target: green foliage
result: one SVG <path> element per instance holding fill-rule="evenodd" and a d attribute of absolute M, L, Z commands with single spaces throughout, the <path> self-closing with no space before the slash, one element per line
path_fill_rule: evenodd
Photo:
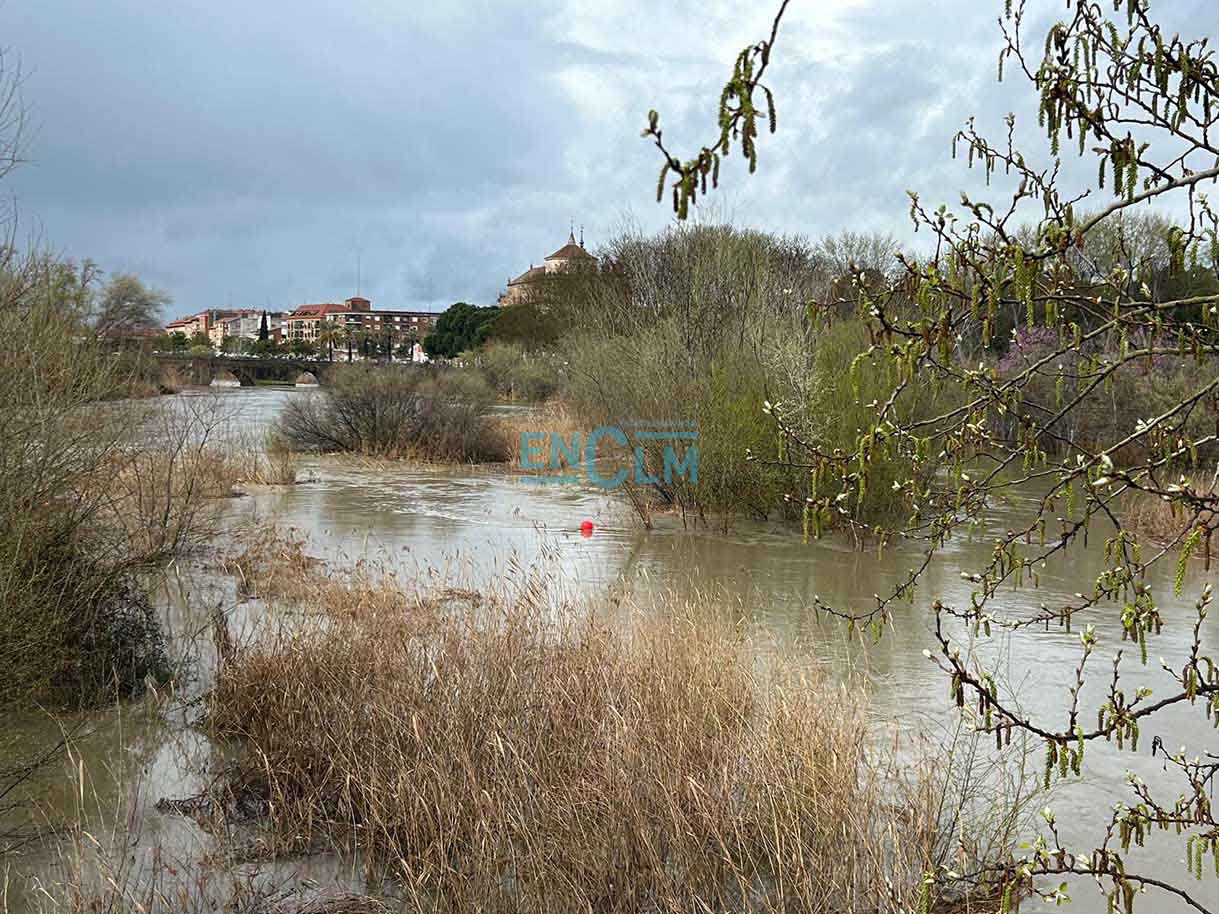
<path fill-rule="evenodd" d="M 867 527 L 904 521 L 913 513 L 917 496 L 933 477 L 937 466 L 933 461 L 920 468 L 913 482 L 906 478 L 910 468 L 901 451 L 889 448 L 883 440 L 872 441 L 877 407 L 893 398 L 900 382 L 882 353 L 872 351 L 866 326 L 862 320 L 850 317 L 814 334 L 811 367 L 804 403 L 776 403 L 773 412 L 790 434 L 792 460 L 806 466 L 816 485 L 808 497 L 811 525 L 819 530 L 842 521 Z M 910 386 L 897 392 L 893 410 L 902 422 L 924 421 L 954 408 L 963 401 L 957 386 L 935 378 L 927 384 Z"/>
<path fill-rule="evenodd" d="M 425 351 L 431 358 L 456 358 L 464 352 L 479 348 L 488 338 L 501 310 L 496 307 L 479 307 L 463 302 L 458 302 L 447 309 L 439 317 L 433 330 L 424 340 Z"/>
<path fill-rule="evenodd" d="M 679 475 L 664 481 L 664 442 L 639 442 L 646 454 L 644 469 L 660 480 L 651 487 L 656 499 L 693 519 L 719 514 L 725 526 L 737 514 L 762 518 L 790 511 L 783 497 L 800 476 L 769 464 L 778 458 L 778 438 L 764 410 L 766 380 L 761 364 L 746 350 L 725 344 L 707 357 L 701 358 L 695 371 L 688 370 L 688 362 L 681 357 L 684 327 L 671 317 L 621 337 L 587 333 L 565 338 L 562 352 L 570 364 L 566 400 L 574 415 L 588 428 L 609 425 L 628 429 L 638 422 L 662 424 L 695 423 L 699 433 L 699 470 L 697 484 Z M 617 455 L 618 459 L 629 460 L 629 455 Z"/>
<path fill-rule="evenodd" d="M 175 330 L 174 334 L 164 333 L 158 336 L 153 342 L 153 350 L 159 352 L 185 352 L 189 346 L 189 342 L 185 334 Z"/>
<path fill-rule="evenodd" d="M 315 347 L 315 352 L 322 355 L 329 361 L 333 361 L 335 349 L 343 344 L 345 340 L 346 330 L 332 321 L 323 321 L 319 327 Z"/>
<path fill-rule="evenodd" d="M 547 353 L 527 350 L 521 345 L 492 338 L 487 342 L 477 355 L 477 365 L 490 386 L 502 397 L 511 400 L 521 400 L 541 402 L 550 398 L 558 392 L 562 380 L 554 356 Z"/>
<path fill-rule="evenodd" d="M 282 345 L 269 338 L 249 341 L 244 348 L 246 353 L 253 356 L 262 357 L 274 357 L 280 355 L 283 349 Z"/>
<path fill-rule="evenodd" d="M 603 273 L 574 285 L 561 306 L 573 330 L 557 346 L 569 377 L 565 393 L 575 414 L 588 426 L 639 421 L 696 421 L 700 430 L 700 472 L 697 486 L 682 480 L 652 485 L 661 502 L 698 517 L 710 514 L 807 519 L 803 506 L 813 495 L 812 464 L 797 457 L 797 442 L 814 441 L 837 461 L 820 467 L 817 530 L 843 520 L 866 526 L 908 514 L 910 494 L 892 489 L 897 472 L 877 448 L 866 473 L 849 465 L 875 413 L 870 401 L 887 399 L 897 381 L 892 372 L 867 373 L 857 390 L 847 384 L 853 362 L 870 344 L 862 324 L 853 317 L 820 332 L 807 301 L 821 299 L 829 311 L 851 313 L 856 300 L 893 270 L 890 240 L 846 235 L 813 248 L 797 240 L 720 225 L 675 228 L 650 239 L 632 235 L 610 240 Z M 901 410 L 923 414 L 951 400 L 951 393 L 941 385 L 900 395 Z M 838 482 L 848 477 L 865 483 L 852 501 L 824 504 L 830 476 Z M 644 444 L 649 472 L 663 465 L 663 444 Z M 865 267 L 864 285 L 858 288 L 842 272 Z"/>
<path fill-rule="evenodd" d="M 291 355 L 298 358 L 311 358 L 317 355 L 317 345 L 310 341 L 303 339 L 294 339 L 288 345 L 288 350 Z"/>
<path fill-rule="evenodd" d="M 665 145 L 658 112 L 651 110 L 643 136 L 651 138 L 664 157 L 664 163 L 657 182 L 657 201 L 663 200 L 666 180 L 673 174 L 671 189 L 673 208 L 678 218 L 684 220 L 700 192 L 706 194 L 708 179 L 713 187 L 718 184 L 721 160 L 731 154 L 734 142 L 739 143 L 741 155 L 748 161 L 750 174 L 757 168 L 758 119 L 765 120 L 772 134 L 778 126 L 773 92 L 760 80 L 768 66 L 781 21 L 789 0 L 782 0 L 768 39 L 745 48 L 737 56 L 732 75 L 721 92 L 718 109 L 719 135 L 715 142 L 702 148 L 697 155 L 683 163 Z M 760 107 L 756 95 L 760 91 L 765 109 Z"/>
<path fill-rule="evenodd" d="M 564 281 L 568 278 L 557 274 L 548 285 L 546 289 L 530 300 L 501 309 L 490 329 L 489 338 L 530 350 L 544 349 L 553 347 L 567 327 L 562 319 L 564 312 L 560 304 L 573 287 L 583 285 L 583 277 L 574 277 L 575 283 Z M 551 307 L 551 299 L 556 299 L 560 307 Z"/>

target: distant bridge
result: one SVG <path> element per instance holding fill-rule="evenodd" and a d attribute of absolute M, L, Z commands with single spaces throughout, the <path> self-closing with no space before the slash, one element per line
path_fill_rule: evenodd
<path fill-rule="evenodd" d="M 327 373 L 337 362 L 320 361 L 295 358 L 249 358 L 226 356 L 194 356 L 187 354 L 156 353 L 155 358 L 164 365 L 173 365 L 185 381 L 193 385 L 204 386 L 209 385 L 221 371 L 231 372 L 240 382 L 242 386 L 252 386 L 260 382 L 294 383 L 298 376 L 305 372 L 311 372 L 322 384 Z"/>

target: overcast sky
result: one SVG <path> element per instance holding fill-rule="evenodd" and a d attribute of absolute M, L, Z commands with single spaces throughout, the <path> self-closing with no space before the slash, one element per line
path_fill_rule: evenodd
<path fill-rule="evenodd" d="M 440 309 L 459 299 L 489 305 L 507 280 L 564 243 L 570 220 L 583 225 L 590 249 L 628 223 L 650 230 L 665 226 L 671 210 L 653 201 L 659 154 L 638 136 L 649 107 L 660 109 L 667 137 L 683 152 L 711 139 L 717 97 L 737 50 L 767 33 L 775 0 L 170 0 L 0 0 L 0 31 L 11 62 L 20 61 L 30 121 L 28 164 L 5 182 L 28 228 L 68 256 L 93 258 L 109 271 L 134 271 L 172 295 L 172 314 L 228 305 L 284 307 L 354 295 L 360 259 L 363 291 L 377 306 Z M 911 241 L 906 189 L 918 189 L 928 202 L 956 202 L 962 187 L 977 187 L 962 163 L 950 160 L 950 137 L 971 113 L 991 129 L 1011 110 L 1034 128 L 1030 89 L 1015 78 L 996 84 L 999 0 L 793 0 L 771 68 L 781 130 L 763 141 L 759 175 L 729 170 L 713 208 L 738 224 L 812 236 L 844 229 L 887 230 Z M 1219 32 L 1212 0 L 1162 0 L 1157 4 L 1197 32 Z M 1063 8 L 1063 0 L 1037 0 L 1046 16 Z"/>

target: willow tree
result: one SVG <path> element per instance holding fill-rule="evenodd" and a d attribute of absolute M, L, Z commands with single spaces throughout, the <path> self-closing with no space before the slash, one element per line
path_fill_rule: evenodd
<path fill-rule="evenodd" d="M 970 121 L 954 140 L 954 152 L 1011 192 L 995 202 L 962 195 L 959 207 L 930 209 L 912 192 L 910 218 L 933 241 L 926 256 L 902 258 L 903 276 L 882 290 L 859 284 L 872 344 L 857 360 L 856 371 L 888 371 L 893 389 L 851 452 L 832 451 L 796 432 L 781 403 L 770 407 L 780 433 L 811 478 L 805 509 L 816 529 L 850 520 L 845 507 L 866 493 L 873 458 L 899 459 L 909 518 L 872 534 L 918 543 L 922 559 L 901 584 L 863 609 L 819 604 L 820 610 L 883 633 L 899 600 L 917 599 L 917 584 L 950 539 L 992 512 L 1003 494 L 1025 485 L 1039 497 L 1032 518 L 998 537 L 987 565 L 961 572 L 973 591 L 963 604 L 934 601 L 935 662 L 944 671 L 952 701 L 1003 749 L 1020 733 L 1044 744 L 1046 783 L 1087 773 L 1089 748 L 1107 740 L 1127 752 L 1154 755 L 1166 771 L 1153 785 L 1133 777 L 1084 846 L 1068 846 L 1052 816 L 1019 859 L 996 862 L 988 873 L 928 873 L 927 905 L 961 879 L 988 881 L 1009 909 L 1031 891 L 1062 901 L 1070 876 L 1095 879 L 1112 910 L 1131 910 L 1143 890 L 1167 893 L 1196 910 L 1210 910 L 1189 884 L 1219 862 L 1219 827 L 1210 796 L 1219 768 L 1214 728 L 1219 724 L 1219 665 L 1203 641 L 1212 588 L 1182 596 L 1190 556 L 1207 554 L 1219 517 L 1215 480 L 1219 437 L 1219 297 L 1213 290 L 1219 247 L 1216 216 L 1203 191 L 1219 177 L 1219 74 L 1206 38 L 1171 36 L 1152 17 L 1149 0 L 1116 0 L 1111 11 L 1094 2 L 1068 0 L 1065 17 L 1043 35 L 1029 35 L 1024 1 L 1008 0 L 1002 12 L 999 75 L 1016 73 L 1036 90 L 1047 149 L 1031 155 L 1020 149 L 1012 116 L 1000 141 L 989 140 Z M 774 99 L 762 82 L 785 10 L 780 7 L 768 39 L 742 51 L 722 96 L 717 139 L 685 161 L 672 154 L 654 111 L 645 130 L 664 155 L 659 191 L 670 193 L 678 218 L 717 181 L 722 158 L 739 153 L 756 166 L 760 128 L 775 128 Z M 1031 717 L 1009 698 L 999 676 L 964 645 L 966 632 L 984 640 L 1006 628 L 1015 638 L 1049 625 L 1079 634 L 1079 662 L 1057 714 Z M 1209 276 L 1203 292 L 1163 295 L 1112 256 L 1106 271 L 1080 262 L 1115 222 L 1154 202 L 1184 217 L 1164 230 L 1172 272 Z M 1154 372 L 1163 361 L 1192 365 L 1186 385 L 1158 408 L 1078 433 L 1075 420 L 1133 372 Z M 1095 579 L 1081 580 L 1075 594 L 1014 616 L 998 599 L 1001 586 L 1034 587 L 1046 561 L 1085 547 L 1089 534 L 1104 543 L 1104 569 Z M 1195 603 L 1184 647 L 1160 661 L 1173 686 L 1154 693 L 1129 682 L 1164 647 L 1161 599 Z M 942 380 L 966 390 L 962 404 L 931 419 L 905 421 L 896 408 L 904 389 Z M 1133 848 L 1159 830 L 1182 842 L 1189 873 L 1140 872 Z M 1123 518 L 1131 497 L 1155 500 L 1178 520 L 1167 538 L 1154 543 Z M 1169 711 L 1191 710 L 1198 718 L 1179 749 L 1139 735 Z M 1123 643 L 1107 643 L 1089 623 L 1103 613 L 1119 614 Z M 1062 165 L 1069 156 L 1092 160 L 1094 180 L 1073 184 Z M 1038 340 L 1023 359 L 998 359 L 1024 337 Z M 1176 593 L 1157 592 L 1159 565 L 1169 566 Z M 1085 703 L 1085 683 L 1100 678 L 1098 703 Z M 1001 315 L 1021 315 L 1014 343 Z"/>

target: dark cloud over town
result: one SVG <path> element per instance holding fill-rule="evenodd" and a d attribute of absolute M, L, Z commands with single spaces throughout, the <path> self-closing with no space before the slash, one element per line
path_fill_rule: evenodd
<path fill-rule="evenodd" d="M 8 181 L 27 226 L 68 256 L 94 258 L 107 270 L 133 270 L 173 295 L 174 310 L 338 300 L 361 289 L 381 307 L 441 308 L 458 299 L 491 304 L 505 281 L 564 242 L 570 219 L 584 225 L 591 247 L 628 221 L 647 229 L 663 226 L 671 214 L 652 197 L 659 158 L 638 135 L 650 106 L 661 110 L 668 136 L 682 149 L 710 139 L 718 89 L 738 48 L 766 33 L 775 4 L 753 0 L 656 4 L 645 0 L 477 2 L 201 2 L 13 0 L 0 8 L 3 42 L 25 73 L 24 99 L 30 113 L 28 164 Z M 950 158 L 950 138 L 971 113 L 996 133 L 1009 109 L 1021 117 L 1021 136 L 1038 149 L 1030 90 L 1018 77 L 996 83 L 999 0 L 956 0 L 934 4 L 909 0 L 794 0 L 773 66 L 781 130 L 763 143 L 761 172 L 750 179 L 731 167 L 713 209 L 739 222 L 811 236 L 843 229 L 890 231 L 910 242 L 906 189 L 919 189 L 928 201 L 956 202 L 961 188 L 978 189 L 978 177 Z M 1181 0 L 1171 12 L 1186 23 L 1208 0 Z M 1059 15 L 1063 4 L 1046 0 L 1035 13 Z"/>

